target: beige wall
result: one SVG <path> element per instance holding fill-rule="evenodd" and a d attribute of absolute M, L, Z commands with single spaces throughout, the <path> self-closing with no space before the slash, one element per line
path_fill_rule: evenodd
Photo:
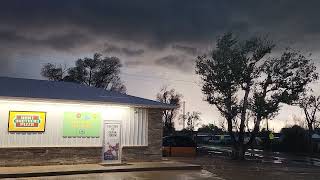
<path fill-rule="evenodd" d="M 88 112 L 100 112 L 103 120 L 118 120 L 122 122 L 122 145 L 127 146 L 138 146 L 147 145 L 148 136 L 144 135 L 148 132 L 141 130 L 147 127 L 147 110 L 140 108 L 132 108 L 121 106 L 78 103 L 64 102 L 47 102 L 12 100 L 0 100 L 0 148 L 11 147 L 102 147 L 102 131 L 103 127 L 101 124 L 101 135 L 97 138 L 68 138 L 62 136 L 62 130 L 63 116 L 64 112 L 77 112 L 81 111 Z M 9 111 L 42 111 L 47 112 L 45 132 L 38 133 L 30 132 L 25 133 L 23 132 L 8 132 L 8 119 Z"/>

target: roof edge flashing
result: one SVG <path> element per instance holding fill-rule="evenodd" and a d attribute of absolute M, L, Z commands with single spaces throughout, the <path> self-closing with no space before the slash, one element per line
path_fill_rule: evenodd
<path fill-rule="evenodd" d="M 0 96 L 0 102 L 1 100 L 14 101 L 30 101 L 39 103 L 43 102 L 56 103 L 71 103 L 69 104 L 75 103 L 93 105 L 115 105 L 131 107 L 142 108 L 165 109 L 163 110 L 169 109 L 173 109 L 178 108 L 178 106 L 168 105 L 167 106 L 161 105 L 150 105 L 138 104 L 120 103 L 112 102 L 92 101 L 83 101 L 79 100 L 59 99 L 50 99 L 42 98 L 24 97 L 20 97 L 4 96 Z"/>

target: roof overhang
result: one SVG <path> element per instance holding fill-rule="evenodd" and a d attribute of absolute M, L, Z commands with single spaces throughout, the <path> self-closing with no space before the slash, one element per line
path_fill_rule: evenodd
<path fill-rule="evenodd" d="M 23 97 L 16 97 L 4 96 L 0 96 L 0 100 L 17 101 L 29 101 L 42 103 L 41 102 L 61 103 L 75 103 L 79 104 L 98 105 L 103 105 L 122 106 L 131 107 L 142 108 L 146 108 L 161 109 L 166 110 L 178 108 L 178 106 L 170 105 L 146 105 L 142 104 L 124 103 L 113 102 L 101 101 L 85 101 L 81 100 L 65 99 L 51 99 L 43 98 Z"/>

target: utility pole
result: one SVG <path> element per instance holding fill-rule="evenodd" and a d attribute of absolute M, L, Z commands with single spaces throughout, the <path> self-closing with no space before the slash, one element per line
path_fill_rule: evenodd
<path fill-rule="evenodd" d="M 185 114 L 185 101 L 183 101 L 183 129 L 185 129 L 185 117 L 186 119 Z"/>

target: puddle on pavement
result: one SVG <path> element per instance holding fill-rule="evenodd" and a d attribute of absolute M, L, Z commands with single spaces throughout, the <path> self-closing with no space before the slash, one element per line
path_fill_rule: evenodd
<path fill-rule="evenodd" d="M 303 157 L 295 156 L 289 156 L 285 154 L 278 152 L 264 152 L 263 150 L 255 149 L 248 149 L 249 151 L 245 153 L 246 158 L 249 160 L 258 161 L 264 163 L 282 164 L 287 163 L 291 164 L 290 163 L 303 165 L 307 165 L 320 166 L 320 159 L 318 158 Z M 208 154 L 212 156 L 225 156 L 227 157 L 231 152 L 231 150 L 225 147 L 213 146 L 202 146 L 201 149 L 203 154 Z"/>
<path fill-rule="evenodd" d="M 320 166 L 320 159 L 316 158 L 305 158 L 303 159 L 296 159 L 292 160 L 293 163 L 298 164 L 307 165 Z"/>

